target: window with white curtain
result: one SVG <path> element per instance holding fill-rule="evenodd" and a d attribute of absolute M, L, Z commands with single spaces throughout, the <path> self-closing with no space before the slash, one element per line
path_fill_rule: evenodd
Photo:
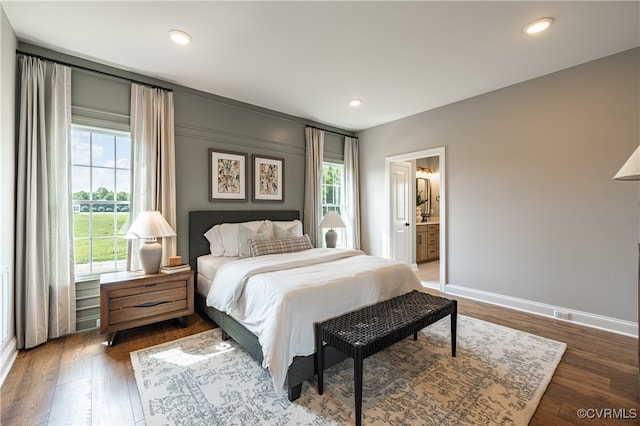
<path fill-rule="evenodd" d="M 324 161 L 323 166 L 321 185 L 322 193 L 321 205 L 323 218 L 328 211 L 335 211 L 342 216 L 344 210 L 343 197 L 343 190 L 342 186 L 344 173 L 344 165 L 342 164 Z M 338 234 L 338 246 L 344 246 L 346 239 L 346 233 L 345 228 L 334 229 Z"/>
<path fill-rule="evenodd" d="M 127 245 L 124 235 L 129 219 L 131 184 L 131 139 L 129 133 L 110 129 L 73 125 L 71 133 L 72 147 L 72 191 L 75 269 L 77 278 L 94 276 L 101 273 L 126 269 Z"/>

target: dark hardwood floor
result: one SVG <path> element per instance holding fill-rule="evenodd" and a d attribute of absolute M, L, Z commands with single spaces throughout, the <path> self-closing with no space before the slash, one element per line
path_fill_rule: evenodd
<path fill-rule="evenodd" d="M 213 324 L 196 314 L 187 318 L 187 328 L 181 328 L 176 321 L 168 321 L 124 332 L 116 346 L 106 346 L 106 337 L 96 330 L 77 334 L 51 341 L 34 349 L 21 351 L 0 392 L 0 425 L 144 425 L 144 417 L 129 356 L 131 351 L 169 341 L 212 328 Z M 623 425 L 640 424 L 639 381 L 637 350 L 637 339 L 579 326 L 560 321 L 459 298 L 459 313 L 528 332 L 567 343 L 568 348 L 530 424 L 535 425 Z M 588 418 L 580 419 L 577 414 L 580 409 L 587 410 Z"/>

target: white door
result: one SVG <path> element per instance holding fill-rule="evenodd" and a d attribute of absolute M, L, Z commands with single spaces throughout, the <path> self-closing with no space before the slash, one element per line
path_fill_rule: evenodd
<path fill-rule="evenodd" d="M 391 244 L 391 258 L 411 265 L 411 243 L 412 245 L 411 224 L 415 215 L 411 211 L 410 182 L 412 181 L 411 168 L 411 163 L 401 162 L 395 162 L 391 164 L 390 177 L 390 206 L 392 239 Z"/>

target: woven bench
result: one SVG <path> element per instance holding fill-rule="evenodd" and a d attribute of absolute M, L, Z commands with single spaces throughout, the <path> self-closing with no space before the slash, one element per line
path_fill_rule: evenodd
<path fill-rule="evenodd" d="M 451 314 L 451 352 L 455 358 L 456 351 L 457 301 L 444 298 L 417 291 L 413 291 L 397 297 L 315 324 L 316 369 L 318 376 L 318 393 L 323 394 L 324 342 L 350 357 L 354 358 L 354 380 L 356 425 L 361 426 L 363 360 L 368 357 L 411 335 L 416 341 L 418 331 Z"/>

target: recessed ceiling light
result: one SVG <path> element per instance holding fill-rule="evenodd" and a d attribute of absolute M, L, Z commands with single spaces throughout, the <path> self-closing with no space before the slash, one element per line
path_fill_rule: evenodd
<path fill-rule="evenodd" d="M 176 43 L 181 44 L 188 44 L 191 40 L 192 37 L 187 33 L 183 31 L 174 29 L 169 31 L 170 38 Z"/>
<path fill-rule="evenodd" d="M 554 22 L 553 18 L 546 17 L 548 18 L 542 18 L 535 21 L 529 24 L 524 28 L 524 32 L 528 34 L 535 34 L 543 31 L 550 27 L 550 25 Z"/>
<path fill-rule="evenodd" d="M 362 103 L 363 102 L 359 99 L 352 99 L 350 100 L 349 101 L 349 105 L 353 107 L 357 107 L 361 105 Z"/>

